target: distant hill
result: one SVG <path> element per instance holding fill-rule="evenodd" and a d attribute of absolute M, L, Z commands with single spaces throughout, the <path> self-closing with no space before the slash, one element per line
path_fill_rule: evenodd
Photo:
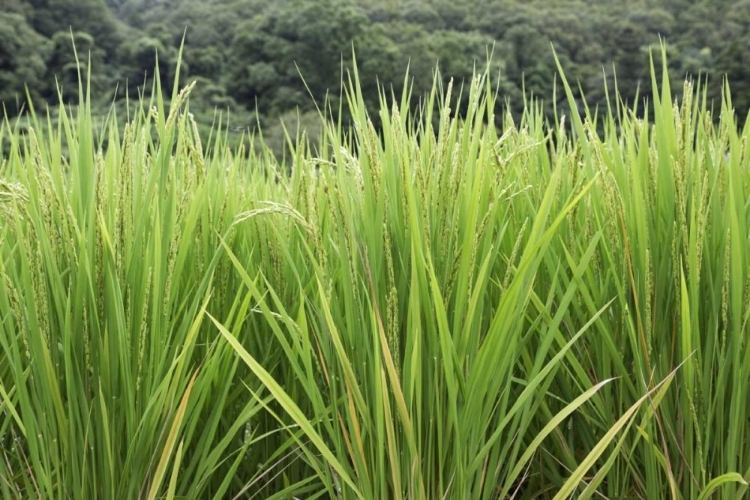
<path fill-rule="evenodd" d="M 127 94 L 148 93 L 158 54 L 160 76 L 170 85 L 180 43 L 187 27 L 183 77 L 200 80 L 191 104 L 197 113 L 210 119 L 215 108 L 231 110 L 243 125 L 252 125 L 256 109 L 262 122 L 273 128 L 277 117 L 296 109 L 303 113 L 315 111 L 315 100 L 338 107 L 342 71 L 352 67 L 352 46 L 356 51 L 366 102 L 378 101 L 378 81 L 398 94 L 403 90 L 404 72 L 409 65 L 415 101 L 431 86 L 435 64 L 439 63 L 444 83 L 466 81 L 475 64 L 485 65 L 488 49 L 493 51 L 492 65 L 498 76 L 498 89 L 517 114 L 522 110 L 523 92 L 544 98 L 551 114 L 555 67 L 550 42 L 554 46 L 570 80 L 579 82 L 589 106 L 603 103 L 606 82 L 612 91 L 615 81 L 624 99 L 632 101 L 636 95 L 647 96 L 650 90 L 649 48 L 667 40 L 671 76 L 679 81 L 687 75 L 710 77 L 709 97 L 718 98 L 722 75 L 729 75 L 737 108 L 746 112 L 750 103 L 750 0 L 731 2 L 721 0 L 601 1 L 522 2 L 506 0 L 363 1 L 351 0 L 0 0 L 0 100 L 13 115 L 25 102 L 25 87 L 35 101 L 56 100 L 58 82 L 70 103 L 76 100 L 77 68 L 71 44 L 71 32 L 85 70 L 90 57 L 93 87 L 102 107 Z M 559 106 L 566 106 L 558 91 Z"/>

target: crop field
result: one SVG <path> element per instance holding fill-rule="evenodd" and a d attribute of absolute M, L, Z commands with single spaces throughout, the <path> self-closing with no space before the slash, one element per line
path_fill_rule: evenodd
<path fill-rule="evenodd" d="M 32 110 L 24 133 L 8 118 L 0 128 L 5 154 L 0 160 L 0 496 L 10 499 L 588 499 L 747 499 L 750 476 L 750 128 L 726 91 L 722 102 L 709 102 L 700 84 L 687 81 L 675 100 L 668 77 L 651 83 L 656 92 L 644 110 L 622 102 L 610 87 L 608 109 L 575 111 L 575 85 L 559 80 L 574 112 L 547 122 L 538 103 L 529 99 L 522 119 L 492 126 L 505 109 L 489 74 L 478 71 L 472 81 L 443 85 L 440 76 L 418 110 L 409 107 L 410 97 L 382 93 L 380 109 L 365 106 L 355 68 L 342 101 L 349 111 L 322 109 L 319 142 L 289 136 L 290 157 L 280 166 L 267 149 L 231 150 L 220 123 L 206 140 L 190 113 L 190 87 L 163 90 L 157 77 L 153 97 L 123 122 L 114 113 L 104 125 L 94 125 L 84 76 L 82 105 L 72 112 L 61 105 L 55 122 Z"/>

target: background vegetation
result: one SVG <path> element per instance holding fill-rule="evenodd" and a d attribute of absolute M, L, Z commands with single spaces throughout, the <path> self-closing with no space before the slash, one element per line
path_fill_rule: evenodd
<path fill-rule="evenodd" d="M 12 116 L 25 100 L 24 83 L 39 102 L 57 100 L 56 81 L 63 86 L 66 101 L 77 100 L 74 54 L 71 48 L 71 31 L 83 61 L 90 52 L 93 86 L 100 101 L 93 103 L 95 118 L 104 115 L 109 104 L 151 89 L 142 84 L 152 75 L 158 50 L 161 77 L 168 78 L 186 27 L 183 81 L 199 80 L 193 95 L 193 111 L 203 131 L 211 125 L 215 107 L 232 112 L 231 134 L 257 127 L 256 109 L 270 145 L 278 151 L 283 140 L 278 118 L 292 125 L 300 113 L 307 128 L 315 124 L 313 96 L 319 103 L 329 92 L 334 109 L 340 96 L 342 68 L 351 68 L 352 44 L 357 51 L 365 101 L 372 106 L 379 102 L 375 79 L 393 86 L 397 96 L 402 92 L 404 68 L 410 63 L 416 101 L 430 89 L 434 65 L 439 62 L 445 80 L 463 81 L 471 75 L 475 62 L 484 63 L 487 49 L 495 42 L 493 71 L 501 96 L 510 100 L 512 114 L 518 119 L 524 107 L 523 89 L 547 100 L 546 113 L 550 118 L 555 71 L 550 45 L 552 41 L 572 83 L 582 85 L 588 106 L 603 103 L 604 78 L 612 86 L 616 71 L 619 90 L 626 101 L 633 102 L 639 87 L 642 96 L 649 94 L 648 51 L 664 36 L 668 47 L 670 75 L 680 81 L 688 74 L 710 77 L 709 94 L 718 106 L 723 74 L 732 81 L 737 109 L 747 110 L 750 105 L 750 77 L 748 59 L 750 44 L 750 0 L 608 0 L 519 1 L 515 0 L 276 0 L 2 0 L 0 12 L 0 99 Z M 559 108 L 567 106 L 561 93 L 557 94 Z"/>

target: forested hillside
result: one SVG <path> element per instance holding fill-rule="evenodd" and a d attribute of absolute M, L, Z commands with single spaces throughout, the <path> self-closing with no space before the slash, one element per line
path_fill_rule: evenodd
<path fill-rule="evenodd" d="M 277 124 L 279 116 L 294 116 L 315 110 L 310 93 L 320 102 L 329 91 L 332 105 L 337 106 L 342 70 L 350 66 L 354 46 L 367 102 L 376 103 L 378 81 L 401 91 L 405 69 L 409 65 L 417 98 L 430 87 L 434 65 L 440 64 L 444 80 L 462 81 L 470 75 L 475 62 L 484 64 L 488 50 L 493 50 L 492 62 L 499 75 L 499 91 L 517 113 L 523 108 L 523 89 L 551 102 L 555 70 L 550 41 L 555 47 L 570 80 L 579 82 L 590 105 L 602 102 L 605 76 L 611 86 L 616 75 L 619 91 L 628 101 L 650 90 L 648 49 L 659 43 L 660 36 L 667 41 L 671 72 L 680 81 L 686 74 L 710 76 L 712 98 L 720 93 L 721 76 L 728 74 L 737 110 L 747 110 L 750 103 L 750 28 L 750 0 L 638 0 L 517 1 L 509 0 L 410 0 L 275 0 L 4 0 L 0 0 L 0 98 L 12 116 L 24 102 L 26 84 L 33 99 L 56 101 L 56 81 L 64 88 L 66 101 L 76 102 L 77 78 L 71 33 L 83 62 L 90 53 L 92 85 L 103 109 L 113 99 L 136 95 L 154 70 L 157 52 L 162 76 L 170 79 L 186 27 L 185 79 L 199 81 L 190 104 L 197 115 L 208 121 L 216 108 L 232 110 L 237 128 L 252 127 L 257 109 L 262 123 Z"/>

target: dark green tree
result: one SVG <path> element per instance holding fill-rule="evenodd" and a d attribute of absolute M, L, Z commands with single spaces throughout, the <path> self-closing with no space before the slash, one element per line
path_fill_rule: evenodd
<path fill-rule="evenodd" d="M 107 55 L 114 57 L 121 40 L 119 24 L 103 0 L 28 0 L 33 8 L 33 14 L 30 21 L 35 30 L 46 37 L 50 38 L 59 31 L 69 31 L 89 33 L 94 39 L 97 45 L 106 51 Z"/>
<path fill-rule="evenodd" d="M 104 73 L 106 56 L 103 48 L 97 45 L 93 37 L 85 32 L 77 32 L 73 33 L 61 31 L 54 34 L 51 41 L 51 48 L 47 63 L 46 81 L 55 82 L 60 86 L 67 101 L 78 101 L 78 86 L 79 70 L 84 80 L 90 70 L 90 82 L 94 93 L 105 92 L 110 82 Z M 55 88 L 47 88 L 42 96 L 49 101 L 55 101 L 57 92 Z M 76 62 L 76 52 L 79 56 Z"/>
<path fill-rule="evenodd" d="M 33 98 L 41 94 L 45 84 L 46 63 L 51 42 L 33 30 L 21 13 L 0 12 L 0 101 L 10 113 L 17 112 L 26 100 L 25 86 Z"/>
<path fill-rule="evenodd" d="M 154 77 L 154 71 L 158 67 L 160 79 L 164 88 L 170 88 L 177 60 L 177 50 L 172 46 L 163 44 L 160 40 L 146 36 L 130 41 L 125 42 L 121 48 L 123 60 L 122 75 L 126 80 L 129 88 L 135 91 L 141 87 L 148 94 L 152 88 L 148 82 Z"/>

